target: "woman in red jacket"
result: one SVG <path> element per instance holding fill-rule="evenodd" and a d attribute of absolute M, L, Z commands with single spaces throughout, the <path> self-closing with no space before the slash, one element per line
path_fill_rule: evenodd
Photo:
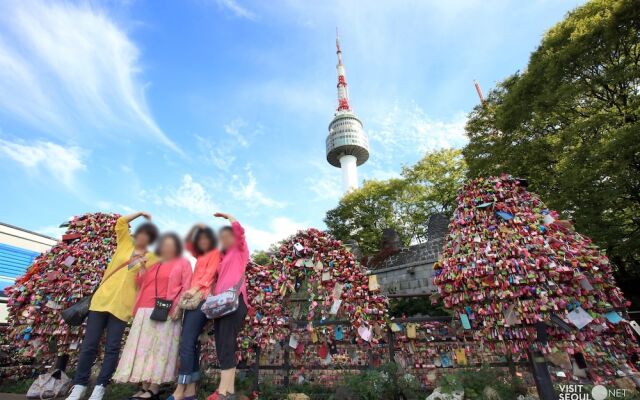
<path fill-rule="evenodd" d="M 167 400 L 196 400 L 196 383 L 200 378 L 199 362 L 200 352 L 199 336 L 208 320 L 201 310 L 201 306 L 206 296 L 211 292 L 221 256 L 217 246 L 217 239 L 212 229 L 202 224 L 194 226 L 186 237 L 185 246 L 192 254 L 196 260 L 191 286 L 183 295 L 179 305 L 186 308 L 182 325 L 179 352 L 180 366 L 178 372 L 177 386 L 172 396 Z"/>

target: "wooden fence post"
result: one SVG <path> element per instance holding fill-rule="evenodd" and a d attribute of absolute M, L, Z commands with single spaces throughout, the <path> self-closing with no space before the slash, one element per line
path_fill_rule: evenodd
<path fill-rule="evenodd" d="M 285 343 L 284 355 L 283 359 L 284 376 L 283 383 L 285 387 L 289 386 L 289 374 L 290 370 L 289 355 L 289 345 Z"/>
<path fill-rule="evenodd" d="M 389 357 L 389 362 L 391 363 L 395 362 L 395 350 L 394 333 L 388 325 L 387 330 L 387 341 Z"/>

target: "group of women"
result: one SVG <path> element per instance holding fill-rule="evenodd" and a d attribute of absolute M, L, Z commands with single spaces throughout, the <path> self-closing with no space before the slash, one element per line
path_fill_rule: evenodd
<path fill-rule="evenodd" d="M 217 236 L 210 227 L 200 224 L 193 227 L 184 242 L 174 233 L 167 233 L 160 236 L 148 213 L 138 212 L 118 219 L 115 225 L 117 247 L 98 287 L 92 298 L 73 388 L 66 400 L 79 400 L 84 397 L 102 337 L 105 336 L 103 361 L 90 400 L 102 400 L 109 381 L 140 384 L 140 390 L 132 396 L 132 400 L 159 399 L 161 384 L 175 381 L 176 389 L 167 400 L 196 400 L 196 382 L 200 379 L 199 362 L 199 337 L 208 320 L 201 307 L 208 296 L 214 296 L 230 290 L 236 292 L 239 297 L 235 310 L 213 320 L 216 351 L 221 372 L 221 379 L 217 390 L 207 400 L 235 399 L 234 381 L 235 377 L 237 338 L 246 317 L 248 304 L 244 276 L 249 254 L 242 226 L 230 214 L 218 213 L 213 215 L 227 220 L 230 224 L 220 229 Z M 128 223 L 141 216 L 147 219 L 131 236 Z M 126 327 L 133 316 L 133 321 L 121 354 L 121 344 Z M 183 247 L 196 258 L 195 267 L 183 256 Z M 155 253 L 147 250 L 158 238 Z"/>

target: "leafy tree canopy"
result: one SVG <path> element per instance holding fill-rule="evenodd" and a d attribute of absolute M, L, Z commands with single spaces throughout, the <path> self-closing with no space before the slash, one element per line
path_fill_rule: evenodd
<path fill-rule="evenodd" d="M 327 212 L 325 222 L 330 233 L 341 240 L 356 239 L 365 254 L 375 254 L 378 250 L 383 229 L 388 228 L 396 230 L 404 244 L 426 240 L 426 223 L 430 215 L 437 212 L 451 213 L 455 203 L 456 191 L 466 177 L 466 166 L 460 150 L 444 149 L 427 153 L 418 163 L 410 167 L 404 167 L 399 178 L 366 181 L 362 187 L 346 194 L 341 200 L 337 207 Z"/>
<path fill-rule="evenodd" d="M 547 32 L 538 48 L 532 55 L 525 71 L 507 78 L 488 94 L 486 104 L 477 106 L 471 114 L 466 129 L 470 142 L 464 151 L 470 177 L 493 175 L 506 172 L 529 179 L 532 190 L 540 194 L 550 207 L 561 211 L 574 222 L 578 231 L 585 233 L 606 250 L 622 276 L 639 278 L 640 265 L 640 0 L 593 0 L 569 13 L 566 18 Z"/>

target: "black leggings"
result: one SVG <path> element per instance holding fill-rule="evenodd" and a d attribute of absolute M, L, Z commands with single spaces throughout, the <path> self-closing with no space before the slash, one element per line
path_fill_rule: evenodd
<path fill-rule="evenodd" d="M 238 309 L 234 312 L 214 320 L 215 342 L 216 351 L 219 363 L 219 367 L 222 371 L 236 367 L 237 363 L 236 353 L 237 349 L 237 337 L 244 324 L 244 321 L 247 314 L 247 308 L 242 295 L 240 295 Z"/>

